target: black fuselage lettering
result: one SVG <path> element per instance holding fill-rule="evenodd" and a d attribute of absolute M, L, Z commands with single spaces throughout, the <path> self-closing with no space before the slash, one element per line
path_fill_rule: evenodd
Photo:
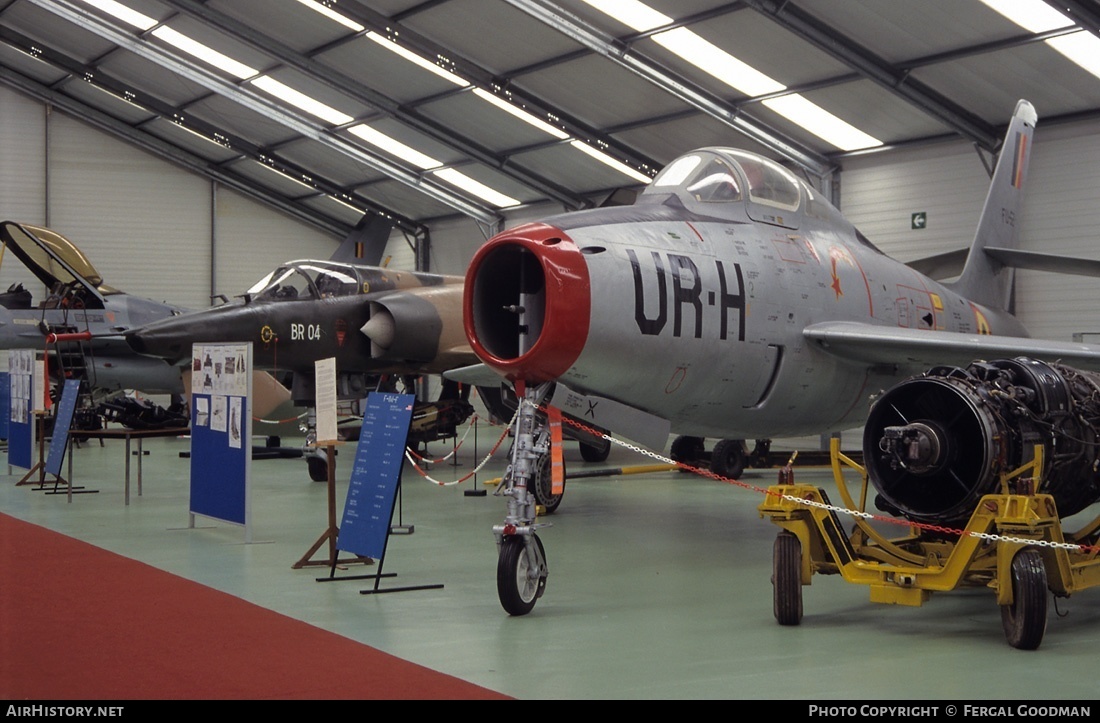
<path fill-rule="evenodd" d="M 661 332 L 667 321 L 667 308 L 665 270 L 659 253 L 651 251 L 657 278 L 658 315 L 652 320 L 645 315 L 645 291 L 642 276 L 641 266 L 635 253 L 630 248 L 625 251 L 629 257 L 633 271 L 635 308 L 635 319 L 641 334 L 656 335 Z"/>
<path fill-rule="evenodd" d="M 642 266 L 634 249 L 625 249 L 632 268 L 634 287 L 635 318 L 638 329 L 643 335 L 659 335 L 665 328 L 668 318 L 669 292 L 666 274 L 672 275 L 671 302 L 673 306 L 673 321 L 672 336 L 679 338 L 686 333 L 698 339 L 704 336 L 704 286 L 710 287 L 706 294 L 706 307 L 716 308 L 719 313 L 719 339 L 726 340 L 730 335 L 730 311 L 737 311 L 737 341 L 744 341 L 746 330 L 746 307 L 743 272 L 739 263 L 732 264 L 732 275 L 737 279 L 727 278 L 727 268 L 722 261 L 715 259 L 716 285 L 713 273 L 704 275 L 691 257 L 681 254 L 650 252 L 656 277 L 656 284 L 645 282 Z M 684 305 L 694 310 L 693 323 L 690 327 L 685 322 Z M 646 315 L 647 299 L 651 310 L 656 302 L 656 316 Z M 717 295 L 713 288 L 718 285 Z M 654 290 L 657 298 L 652 300 Z M 665 260 L 669 263 L 666 271 Z"/>
<path fill-rule="evenodd" d="M 737 294 L 728 293 L 727 281 L 723 264 L 720 260 L 716 260 L 716 264 L 720 286 L 720 308 L 721 312 L 720 331 L 720 339 L 726 340 L 728 331 L 728 310 L 733 309 L 738 309 L 738 341 L 745 341 L 745 329 L 746 311 L 743 291 L 744 287 L 741 267 L 738 263 L 733 265 L 734 271 L 737 278 Z"/>
<path fill-rule="evenodd" d="M 677 337 L 681 336 L 682 306 L 686 303 L 691 304 L 695 310 L 695 319 L 694 338 L 702 338 L 702 303 L 700 299 L 701 289 L 701 281 L 698 269 L 692 259 L 684 255 L 668 254 L 673 276 L 674 322 L 673 335 Z M 683 286 L 685 272 L 690 272 L 692 283 L 690 287 Z"/>

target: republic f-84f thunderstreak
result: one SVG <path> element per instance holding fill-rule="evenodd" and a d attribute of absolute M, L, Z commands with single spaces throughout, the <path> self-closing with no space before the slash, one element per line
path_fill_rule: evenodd
<path fill-rule="evenodd" d="M 478 249 L 467 270 L 464 301 L 466 332 L 473 350 L 486 366 L 514 383 L 533 410 L 554 384 L 666 419 L 677 438 L 672 458 L 689 460 L 706 437 L 720 439 L 712 455 L 712 470 L 730 477 L 739 475 L 745 459 L 741 440 L 819 434 L 859 426 L 867 417 L 872 396 L 933 365 L 966 364 L 974 359 L 1021 355 L 1094 369 L 1100 366 L 1100 346 L 1033 340 L 1010 311 L 1015 267 L 1094 274 L 1098 263 L 1021 251 L 1017 247 L 1022 192 L 1037 113 L 1027 101 L 1019 101 L 1007 131 L 975 237 L 959 278 L 942 284 L 881 253 L 817 191 L 777 163 L 754 154 L 726 148 L 703 148 L 680 156 L 659 173 L 631 206 L 570 212 L 501 232 Z M 527 481 L 552 446 L 542 418 L 532 411 L 519 415 L 512 458 L 503 483 L 509 506 L 504 524 L 493 528 L 499 545 L 498 594 L 507 613 L 527 614 L 545 588 L 547 565 Z"/>

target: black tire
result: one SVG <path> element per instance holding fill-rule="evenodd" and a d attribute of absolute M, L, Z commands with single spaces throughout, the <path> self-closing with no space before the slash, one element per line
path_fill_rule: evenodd
<path fill-rule="evenodd" d="M 545 591 L 546 577 L 541 575 L 536 579 L 529 576 L 530 566 L 525 550 L 524 538 L 520 536 L 510 536 L 502 540 L 498 560 L 497 579 L 498 597 L 504 610 L 510 615 L 519 616 L 528 614 Z M 544 549 L 538 535 L 533 535 L 540 552 L 545 560 Z"/>
<path fill-rule="evenodd" d="M 1002 623 L 1007 640 L 1012 647 L 1025 650 L 1034 650 L 1039 647 L 1045 632 L 1047 621 L 1047 600 L 1048 586 L 1047 577 L 1041 554 L 1036 549 L 1023 549 L 1016 554 L 1011 564 L 1013 603 L 1001 606 Z"/>
<path fill-rule="evenodd" d="M 773 545 L 773 571 L 772 578 L 774 603 L 773 608 L 774 616 L 780 625 L 799 625 L 803 615 L 801 568 L 801 542 L 794 533 L 784 530 L 779 533 Z"/>
<path fill-rule="evenodd" d="M 679 436 L 674 439 L 670 449 L 670 457 L 673 461 L 693 466 L 697 466 L 703 458 L 705 454 L 705 440 L 701 437 Z M 681 472 L 688 471 L 681 468 Z"/>
<path fill-rule="evenodd" d="M 745 452 L 744 445 L 741 440 L 734 440 L 724 439 L 717 442 L 713 448 L 710 466 L 711 471 L 720 476 L 732 479 L 739 479 L 743 473 L 747 462 L 747 456 Z"/>
<path fill-rule="evenodd" d="M 587 462 L 602 463 L 608 459 L 611 448 L 611 441 L 604 439 L 600 439 L 595 444 L 591 445 L 581 442 L 579 444 L 580 451 L 582 459 Z"/>
<path fill-rule="evenodd" d="M 328 479 L 328 466 L 327 459 L 317 456 L 307 454 L 306 458 L 309 475 L 312 481 L 319 482 L 326 482 Z"/>
<path fill-rule="evenodd" d="M 553 514 L 560 506 L 564 493 L 564 479 L 561 493 L 554 495 L 552 484 L 551 457 L 548 452 L 539 460 L 535 473 L 529 482 L 528 489 L 534 496 L 537 504 L 543 507 L 546 514 Z"/>

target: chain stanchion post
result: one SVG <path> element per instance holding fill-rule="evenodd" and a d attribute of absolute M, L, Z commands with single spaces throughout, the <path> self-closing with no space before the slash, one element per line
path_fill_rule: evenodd
<path fill-rule="evenodd" d="M 485 497 L 487 493 L 484 488 L 480 489 L 477 486 L 477 467 L 475 467 L 473 474 L 473 485 L 471 489 L 464 490 L 464 496 L 471 497 Z M 474 437 L 474 450 L 473 455 L 475 462 L 478 458 L 478 423 L 479 419 L 475 414 L 473 431 Z"/>

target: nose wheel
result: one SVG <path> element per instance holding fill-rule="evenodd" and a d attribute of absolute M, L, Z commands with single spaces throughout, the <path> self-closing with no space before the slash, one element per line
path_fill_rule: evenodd
<path fill-rule="evenodd" d="M 553 488 L 551 465 L 551 458 L 549 454 L 543 454 L 537 464 L 536 471 L 528 483 L 529 488 L 538 504 L 542 506 L 546 514 L 553 514 L 560 506 L 564 493 L 564 481 L 561 491 L 555 494 Z"/>
<path fill-rule="evenodd" d="M 542 543 L 537 534 L 531 533 L 529 537 L 517 535 L 507 537 L 502 540 L 498 559 L 497 580 L 498 596 L 505 611 L 514 616 L 527 615 L 533 608 L 538 598 L 542 596 L 546 583 L 546 569 L 544 549 Z"/>

